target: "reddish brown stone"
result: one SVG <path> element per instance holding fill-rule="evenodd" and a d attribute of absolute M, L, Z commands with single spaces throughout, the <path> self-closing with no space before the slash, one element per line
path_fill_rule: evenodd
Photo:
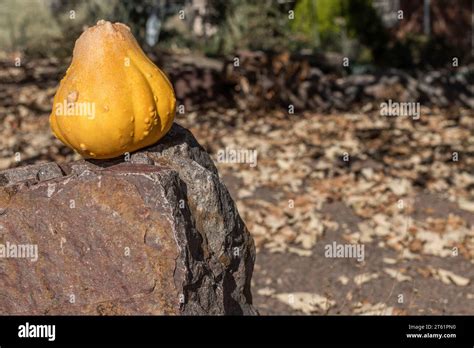
<path fill-rule="evenodd" d="M 23 258 L 0 258 L 0 314 L 256 314 L 251 304 L 250 281 L 255 255 L 253 242 L 211 160 L 188 131 L 175 125 L 169 135 L 157 146 L 146 149 L 133 155 L 130 162 L 116 161 L 80 161 L 59 167 L 55 164 L 31 166 L 0 172 L 0 244 L 20 245 L 25 244 L 37 245 L 39 258 L 36 262 Z"/>

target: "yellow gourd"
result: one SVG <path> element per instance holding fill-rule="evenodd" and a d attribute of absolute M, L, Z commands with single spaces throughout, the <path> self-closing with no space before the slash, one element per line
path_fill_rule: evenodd
<path fill-rule="evenodd" d="M 75 45 L 71 64 L 62 80 L 54 98 L 53 109 L 50 118 L 50 125 L 55 136 L 65 144 L 87 158 L 103 159 L 116 157 L 128 152 L 132 152 L 155 143 L 168 132 L 174 120 L 176 103 L 173 87 L 163 72 L 151 62 L 142 50 L 126 25 L 102 20 L 95 26 L 88 29 L 80 36 Z"/>

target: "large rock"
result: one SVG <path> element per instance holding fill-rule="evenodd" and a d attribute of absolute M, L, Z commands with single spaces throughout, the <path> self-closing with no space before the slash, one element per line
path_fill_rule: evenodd
<path fill-rule="evenodd" d="M 176 124 L 166 137 L 156 145 L 131 155 L 128 161 L 121 159 L 102 161 L 80 161 L 64 165 L 52 163 L 0 171 L 0 257 L 0 295 L 0 314 L 257 314 L 252 305 L 250 285 L 255 257 L 254 244 L 227 190 L 220 180 L 216 169 L 210 157 L 198 144 L 191 133 Z M 12 252 L 22 246 L 31 248 L 27 258 L 13 257 Z M 39 258 L 35 262 L 34 251 L 37 245 Z"/>

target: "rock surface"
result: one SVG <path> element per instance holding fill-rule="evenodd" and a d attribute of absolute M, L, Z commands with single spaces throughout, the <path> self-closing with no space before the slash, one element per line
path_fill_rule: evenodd
<path fill-rule="evenodd" d="M 156 145 L 132 154 L 129 158 L 104 161 L 79 161 L 63 165 L 52 163 L 16 168 L 0 172 L 0 246 L 14 248 L 22 245 L 37 246 L 39 259 L 14 257 L 5 253 L 0 260 L 0 314 L 247 314 L 257 314 L 252 305 L 250 284 L 255 258 L 254 244 L 226 188 L 220 180 L 215 165 L 189 131 L 175 124 L 166 137 Z"/>

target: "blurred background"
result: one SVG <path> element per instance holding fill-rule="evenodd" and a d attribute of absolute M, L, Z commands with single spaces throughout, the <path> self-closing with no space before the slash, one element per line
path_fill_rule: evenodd
<path fill-rule="evenodd" d="M 474 0 L 180 0 L 0 0 L 0 170 L 39 162 L 76 160 L 80 157 L 56 140 L 49 129 L 48 119 L 54 93 L 71 60 L 74 43 L 84 29 L 102 19 L 127 23 L 147 54 L 168 75 L 176 90 L 178 109 L 175 122 L 189 128 L 214 159 L 258 247 L 253 284 L 254 301 L 261 314 L 474 314 Z M 324 248 L 333 243 L 364 245 L 365 255 L 363 262 L 350 257 L 327 258 Z M 217 153 L 225 149 L 258 151 L 257 165 L 218 162 Z M 420 115 L 382 116 L 383 102 L 417 104 Z"/>

